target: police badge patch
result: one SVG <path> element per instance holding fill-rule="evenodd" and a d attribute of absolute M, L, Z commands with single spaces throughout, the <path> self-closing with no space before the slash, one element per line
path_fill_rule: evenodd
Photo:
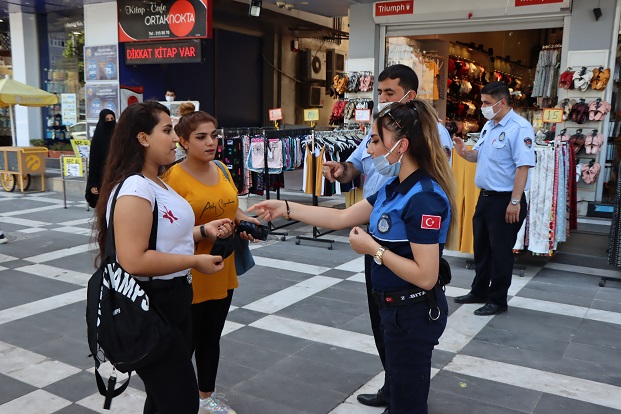
<path fill-rule="evenodd" d="M 377 224 L 378 231 L 381 233 L 386 233 L 390 230 L 391 226 L 391 219 L 389 215 L 387 214 L 382 214 Z"/>
<path fill-rule="evenodd" d="M 525 145 L 529 148 L 531 148 L 532 144 L 532 139 L 530 138 L 525 138 L 524 141 Z"/>

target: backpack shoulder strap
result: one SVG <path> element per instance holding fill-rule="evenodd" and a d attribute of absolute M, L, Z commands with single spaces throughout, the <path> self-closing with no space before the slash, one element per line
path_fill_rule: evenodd
<path fill-rule="evenodd" d="M 214 160 L 214 162 L 222 172 L 226 180 L 235 188 L 233 182 L 232 183 L 232 178 L 228 169 L 222 162 L 218 160 Z"/>

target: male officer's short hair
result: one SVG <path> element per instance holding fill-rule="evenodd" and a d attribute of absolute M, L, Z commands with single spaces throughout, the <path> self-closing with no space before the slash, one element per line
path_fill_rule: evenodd
<path fill-rule="evenodd" d="M 509 104 L 510 100 L 510 94 L 509 89 L 506 83 L 498 81 L 494 81 L 496 82 L 491 82 L 486 85 L 482 88 L 480 93 L 492 96 L 495 100 L 499 101 L 504 98 Z"/>
<path fill-rule="evenodd" d="M 401 64 L 397 64 L 395 65 L 389 66 L 383 70 L 380 74 L 378 78 L 378 83 L 387 79 L 399 79 L 398 85 L 403 88 L 405 92 L 412 90 L 417 93 L 419 85 L 419 81 L 417 75 L 411 67 Z"/>

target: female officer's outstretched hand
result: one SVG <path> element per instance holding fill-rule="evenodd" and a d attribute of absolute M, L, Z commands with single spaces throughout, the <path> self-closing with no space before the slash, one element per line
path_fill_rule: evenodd
<path fill-rule="evenodd" d="M 368 254 L 373 255 L 376 253 L 380 246 L 371 236 L 359 227 L 353 227 L 349 235 L 350 244 L 353 250 L 360 254 Z"/>
<path fill-rule="evenodd" d="M 252 212 L 256 212 L 257 216 L 262 220 L 268 222 L 280 217 L 286 216 L 286 206 L 284 201 L 280 200 L 266 200 L 253 205 L 249 208 L 247 210 L 248 213 Z"/>

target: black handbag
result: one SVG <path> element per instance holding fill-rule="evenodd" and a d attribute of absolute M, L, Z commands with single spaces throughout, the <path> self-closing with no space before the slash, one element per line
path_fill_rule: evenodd
<path fill-rule="evenodd" d="M 233 239 L 232 244 L 232 249 L 235 253 L 235 260 L 236 272 L 238 276 L 243 274 L 255 266 L 255 262 L 251 253 L 248 240 L 243 240 L 236 231 L 234 235 L 229 237 Z M 215 160 L 216 165 L 220 168 L 226 180 L 233 185 L 228 178 L 228 173 L 226 168 L 219 160 Z M 215 254 L 213 248 L 210 254 Z M 219 239 L 215 241 L 217 245 Z"/>
<path fill-rule="evenodd" d="M 101 265 L 89 280 L 87 290 L 86 320 L 89 347 L 95 362 L 95 374 L 99 393 L 105 396 L 104 409 L 109 409 L 112 399 L 122 393 L 128 386 L 132 371 L 145 366 L 163 353 L 170 341 L 171 327 L 165 318 L 149 300 L 148 296 L 134 277 L 123 269 L 117 261 L 113 227 L 114 211 L 118 195 L 123 183 L 120 183 L 114 195 L 111 206 L 105 252 Z M 119 388 L 115 389 L 116 378 L 114 371 L 109 380 L 107 389 L 98 370 L 100 364 L 107 360 L 120 372 L 129 373 L 129 377 Z M 153 221 L 149 243 L 149 250 L 156 250 L 158 211 L 156 199 L 153 214 Z"/>

